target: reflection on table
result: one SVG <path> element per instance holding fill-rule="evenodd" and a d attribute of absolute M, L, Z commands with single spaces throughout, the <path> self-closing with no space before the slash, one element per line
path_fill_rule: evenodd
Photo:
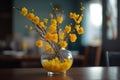
<path fill-rule="evenodd" d="M 58 74 L 48 75 L 47 72 L 48 71 L 46 71 L 42 68 L 21 68 L 17 69 L 19 68 L 5 69 L 0 69 L 0 79 L 5 80 L 120 80 L 120 74 L 119 76 L 120 71 L 120 67 L 80 67 L 82 68 L 75 67 L 77 68 L 72 68 L 68 71 L 67 72 L 66 74 Z"/>

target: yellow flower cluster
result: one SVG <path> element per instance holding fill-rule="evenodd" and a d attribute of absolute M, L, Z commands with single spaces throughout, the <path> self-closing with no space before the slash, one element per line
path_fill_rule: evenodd
<path fill-rule="evenodd" d="M 66 71 L 70 68 L 72 64 L 72 60 L 70 59 L 64 59 L 64 61 L 62 63 L 58 58 L 58 57 L 53 58 L 55 59 L 50 60 L 46 60 L 42 62 L 42 65 L 46 70 L 54 72 L 62 72 Z"/>
<path fill-rule="evenodd" d="M 28 11 L 24 6 L 21 11 L 21 14 L 24 16 L 26 16 L 28 12 Z"/>
<path fill-rule="evenodd" d="M 61 29 L 59 25 L 62 24 L 63 20 L 63 17 L 61 16 L 57 17 L 56 15 L 54 18 L 54 16 L 51 12 L 49 16 L 50 16 L 50 24 L 49 26 L 47 25 L 48 21 L 47 17 L 46 19 L 45 17 L 42 21 L 39 16 L 35 15 L 33 11 L 29 12 L 27 8 L 25 7 L 24 6 L 21 10 L 21 14 L 31 21 L 32 23 L 36 25 L 36 27 L 35 28 L 31 27 L 29 27 L 30 32 L 32 30 L 36 30 L 39 34 L 41 39 L 36 41 L 36 46 L 40 48 L 40 47 L 44 46 L 45 50 L 47 51 L 54 52 L 58 52 L 54 50 L 56 50 L 63 48 L 66 48 L 68 45 L 67 40 L 68 42 L 68 38 L 71 42 L 76 42 L 77 38 L 76 33 L 75 35 L 75 31 L 79 34 L 83 34 L 84 32 L 84 28 L 80 26 L 80 24 L 82 20 L 83 14 L 79 14 L 71 12 L 70 13 L 69 17 L 74 20 L 76 24 L 74 26 L 72 25 L 66 25 L 64 29 Z M 84 7 L 80 8 L 81 11 L 85 10 L 84 9 Z M 43 46 L 43 41 L 48 42 L 44 45 Z M 54 11 L 58 11 L 60 9 L 56 9 L 56 7 Z M 56 46 L 58 46 L 58 48 L 56 49 Z"/>
<path fill-rule="evenodd" d="M 37 40 L 36 43 L 37 48 L 38 47 L 42 47 L 43 45 L 42 40 Z"/>
<path fill-rule="evenodd" d="M 71 42 L 75 42 L 77 38 L 78 37 L 74 34 L 70 34 L 70 38 Z"/>

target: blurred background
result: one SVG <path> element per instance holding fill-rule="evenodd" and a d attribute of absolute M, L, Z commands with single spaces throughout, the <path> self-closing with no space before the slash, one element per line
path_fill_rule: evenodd
<path fill-rule="evenodd" d="M 73 67 L 97 66 L 106 66 L 105 63 L 105 55 L 106 51 L 120 51 L 120 34 L 119 32 L 120 28 L 120 24 L 118 24 L 120 20 L 120 15 L 119 11 L 120 5 L 118 5 L 120 2 L 119 0 L 65 0 L 63 1 L 57 0 L 10 0 L 0 0 L 0 67 L 21 67 L 19 68 L 26 67 L 41 67 L 40 62 L 40 56 L 43 52 L 43 49 L 38 49 L 35 45 L 35 41 L 38 37 L 36 33 L 35 32 L 31 32 L 25 29 L 25 25 L 34 25 L 31 22 L 21 15 L 17 10 L 13 8 L 14 6 L 18 8 L 25 7 L 29 8 L 30 9 L 34 9 L 35 14 L 41 17 L 41 19 L 45 17 L 49 17 L 49 13 L 51 13 L 51 10 L 50 3 L 53 3 L 54 6 L 57 6 L 65 12 L 61 15 L 64 17 L 64 21 L 62 25 L 63 26 L 72 22 L 71 21 L 68 17 L 69 17 L 69 12 L 74 11 L 74 12 L 78 12 L 82 1 L 82 5 L 85 6 L 85 11 L 82 13 L 84 14 L 82 24 L 80 24 L 84 27 L 85 31 L 85 34 L 78 36 L 78 40 L 74 43 L 70 43 L 68 47 L 68 49 L 72 51 L 74 56 L 75 56 L 74 61 Z"/>

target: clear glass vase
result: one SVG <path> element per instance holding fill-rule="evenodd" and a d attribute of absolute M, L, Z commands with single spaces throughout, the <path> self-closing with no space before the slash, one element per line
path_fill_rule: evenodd
<path fill-rule="evenodd" d="M 70 69 L 72 65 L 73 61 L 73 57 L 71 51 L 64 49 L 62 49 L 57 53 L 52 54 L 47 52 L 41 55 L 41 63 L 44 69 L 48 71 L 48 74 L 61 73 L 66 73 L 66 71 Z"/>

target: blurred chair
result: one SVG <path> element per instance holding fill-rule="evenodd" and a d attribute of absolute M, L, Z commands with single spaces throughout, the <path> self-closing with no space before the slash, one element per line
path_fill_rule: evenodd
<path fill-rule="evenodd" d="M 106 51 L 106 56 L 105 54 L 106 60 L 106 64 L 108 67 L 111 66 L 120 66 L 120 52 L 110 51 Z"/>
<path fill-rule="evenodd" d="M 99 66 L 100 65 L 101 51 L 101 46 L 96 47 L 86 46 L 84 50 L 83 59 L 83 66 Z"/>

